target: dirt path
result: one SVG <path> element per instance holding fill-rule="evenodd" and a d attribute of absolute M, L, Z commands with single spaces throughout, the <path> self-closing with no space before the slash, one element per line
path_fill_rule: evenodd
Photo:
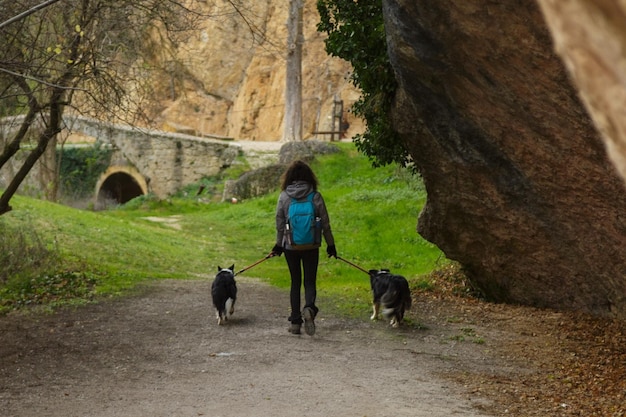
<path fill-rule="evenodd" d="M 0 319 L 0 414 L 4 416 L 273 416 L 423 416 L 483 416 L 474 406 L 482 403 L 468 399 L 463 388 L 436 376 L 441 370 L 454 365 L 454 346 L 440 344 L 438 330 L 390 329 L 383 323 L 339 319 L 321 314 L 318 321 L 318 331 L 315 337 L 290 335 L 287 331 L 287 294 L 250 278 L 239 278 L 240 299 L 233 319 L 227 326 L 217 327 L 207 296 L 209 285 L 206 281 L 163 281 L 142 289 L 139 295 L 48 315 L 11 315 Z"/>
<path fill-rule="evenodd" d="M 546 310 L 493 304 L 436 293 L 417 294 L 409 324 L 400 329 L 389 328 L 386 323 L 344 319 L 332 314 L 321 290 L 318 299 L 321 310 L 315 337 L 287 333 L 288 294 L 248 277 L 238 277 L 239 295 L 236 314 L 228 325 L 218 328 L 208 296 L 211 280 L 159 281 L 142 287 L 137 295 L 50 314 L 12 314 L 0 318 L 0 417 L 55 416 L 141 417 L 145 416 L 278 417 L 306 417 L 499 416 L 626 416 L 626 323 Z"/>

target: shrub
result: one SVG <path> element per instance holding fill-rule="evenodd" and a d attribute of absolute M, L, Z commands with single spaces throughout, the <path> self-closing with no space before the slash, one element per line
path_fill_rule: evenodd
<path fill-rule="evenodd" d="M 81 300 L 91 298 L 95 288 L 96 280 L 89 272 L 74 272 L 83 268 L 62 268 L 62 258 L 56 246 L 48 247 L 34 226 L 12 227 L 0 218 L 0 314 L 16 308 L 34 305 L 52 305 L 62 300 Z"/>
<path fill-rule="evenodd" d="M 18 276 L 34 276 L 41 272 L 55 265 L 59 262 L 59 257 L 56 248 L 51 248 L 46 245 L 36 231 L 34 227 L 26 227 L 16 228 L 9 226 L 6 222 L 0 221 L 0 285 L 6 283 L 9 279 Z"/>

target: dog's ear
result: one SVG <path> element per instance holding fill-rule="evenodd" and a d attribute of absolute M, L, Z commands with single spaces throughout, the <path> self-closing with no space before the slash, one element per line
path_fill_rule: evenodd
<path fill-rule="evenodd" d="M 219 265 L 217 268 L 218 272 L 222 270 L 222 269 Z"/>
<path fill-rule="evenodd" d="M 370 269 L 372 270 L 369 270 L 369 275 L 371 276 L 375 276 L 377 275 L 379 271 L 374 269 Z"/>
<path fill-rule="evenodd" d="M 235 268 L 235 265 L 234 264 L 230 266 L 229 269 L 234 272 Z"/>

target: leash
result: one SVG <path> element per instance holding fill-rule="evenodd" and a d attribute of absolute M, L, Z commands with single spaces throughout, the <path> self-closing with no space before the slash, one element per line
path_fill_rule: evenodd
<path fill-rule="evenodd" d="M 341 257 L 337 256 L 336 257 L 336 258 L 344 262 L 361 271 L 369 275 L 369 271 L 368 271 L 361 267 Z"/>
<path fill-rule="evenodd" d="M 271 253 L 266 256 L 258 261 L 240 270 L 233 275 L 236 276 L 248 270 L 257 265 L 274 256 L 272 253 Z"/>

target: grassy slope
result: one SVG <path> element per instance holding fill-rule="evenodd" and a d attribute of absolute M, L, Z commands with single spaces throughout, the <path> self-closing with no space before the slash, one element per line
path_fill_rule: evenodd
<path fill-rule="evenodd" d="M 98 277 L 97 294 L 115 294 L 131 288 L 139 281 L 155 278 L 212 278 L 218 265 L 225 267 L 234 263 L 238 270 L 264 257 L 274 244 L 274 213 L 278 192 L 269 195 L 235 204 L 219 203 L 204 203 L 190 199 L 173 199 L 167 202 L 139 202 L 118 210 L 94 213 L 17 196 L 13 202 L 14 211 L 0 217 L 0 230 L 5 225 L 35 224 L 48 244 L 56 243 L 66 268 L 83 268 Z M 320 189 L 327 203 L 339 255 L 367 269 L 385 267 L 405 276 L 415 285 L 428 285 L 426 275 L 446 261 L 439 250 L 419 237 L 415 230 L 417 216 L 425 201 L 425 193 L 418 181 L 405 172 L 392 167 L 373 169 L 365 157 L 357 153 L 351 144 L 342 144 L 342 153 L 321 157 L 312 165 L 320 180 Z M 368 308 L 369 284 L 367 275 L 336 259 L 328 259 L 323 250 L 318 274 L 320 299 L 332 300 L 341 310 L 360 314 Z M 288 285 L 287 269 L 283 258 L 273 258 L 246 272 L 246 276 L 259 277 L 283 288 Z M 162 223 L 146 220 L 150 216 L 166 217 L 176 216 L 180 231 Z"/>

